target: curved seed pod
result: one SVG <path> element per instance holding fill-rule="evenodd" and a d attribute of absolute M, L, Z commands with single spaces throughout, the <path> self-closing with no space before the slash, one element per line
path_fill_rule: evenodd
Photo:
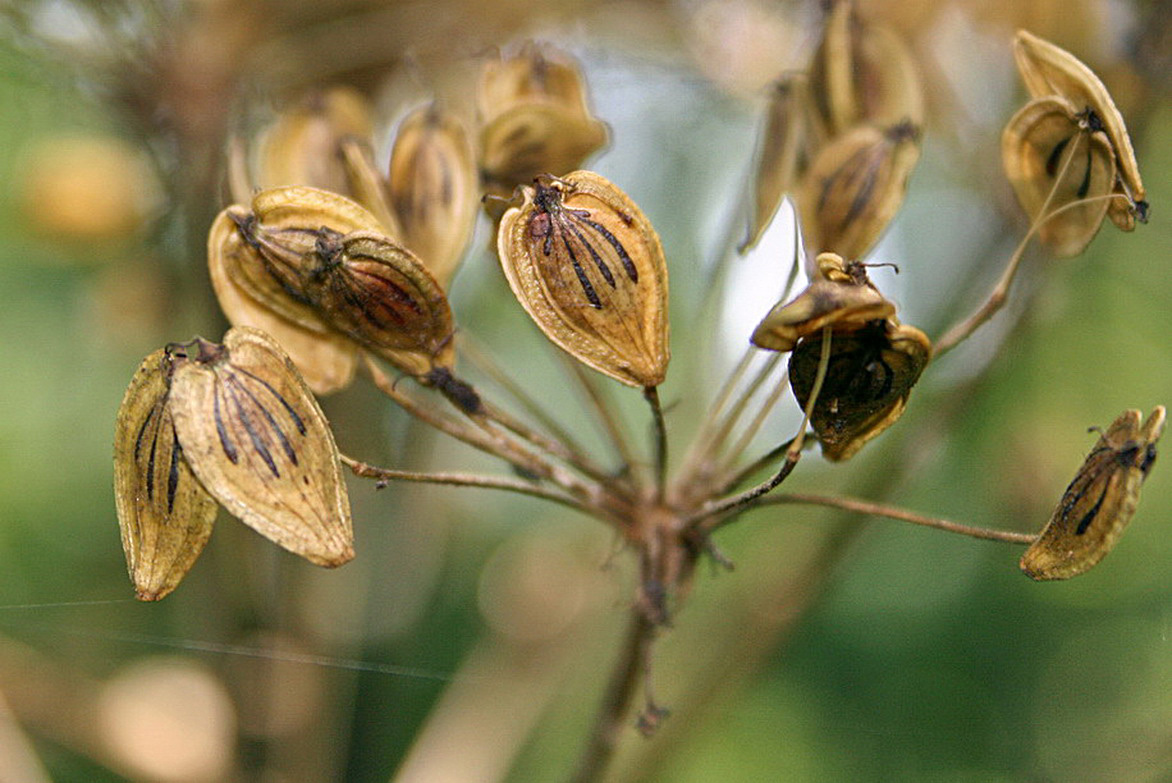
<path fill-rule="evenodd" d="M 323 230 L 318 241 L 316 256 L 318 264 L 310 277 L 306 292 L 317 309 L 333 328 L 389 360 L 403 371 L 416 376 L 426 375 L 438 367 L 450 369 L 454 360 L 454 326 L 449 305 L 443 290 L 419 260 L 409 251 L 377 232 L 355 232 L 344 236 Z"/>
<path fill-rule="evenodd" d="M 442 111 L 435 103 L 415 110 L 400 123 L 392 150 L 387 188 L 401 228 L 400 239 L 424 264 L 445 288 L 454 274 L 467 246 L 476 218 L 480 199 L 478 174 L 470 140 L 464 125 L 455 115 Z"/>
<path fill-rule="evenodd" d="M 239 228 L 250 214 L 239 207 L 231 207 L 218 215 L 209 233 L 208 246 L 209 275 L 220 306 L 231 325 L 254 327 L 271 335 L 287 352 L 311 389 L 318 394 L 331 393 L 347 386 L 354 376 L 359 356 L 358 346 L 351 340 L 332 331 L 311 306 L 290 296 L 264 269 L 264 264 L 255 247 L 246 242 Z M 252 294 L 259 287 L 249 276 L 255 274 L 263 284 L 259 295 L 264 297 L 263 301 Z M 236 280 L 244 280 L 250 287 L 241 286 Z"/>
<path fill-rule="evenodd" d="M 924 108 L 923 90 L 917 66 L 908 48 L 896 34 L 882 25 L 860 19 L 851 0 L 838 0 L 830 10 L 821 42 L 814 55 L 810 70 L 810 95 L 828 136 L 834 138 L 859 125 L 870 124 L 885 127 L 905 122 L 918 126 L 923 124 Z"/>
<path fill-rule="evenodd" d="M 333 567 L 349 561 L 354 555 L 349 503 L 332 434 L 316 401 L 279 345 L 265 333 L 246 327 L 235 327 L 227 332 L 222 346 L 197 338 L 186 345 L 172 344 L 168 349 L 174 365 L 170 399 L 174 427 L 188 463 L 207 491 L 228 511 L 272 541 L 318 565 Z"/>
<path fill-rule="evenodd" d="M 871 321 L 894 317 L 896 310 L 895 305 L 884 297 L 870 282 L 864 266 L 858 262 L 845 263 L 841 257 L 833 253 L 822 253 L 816 259 L 818 274 L 804 291 L 789 302 L 776 305 L 759 324 L 752 335 L 751 342 L 761 348 L 782 352 L 792 350 L 800 339 L 818 333 L 826 326 L 861 326 Z"/>
<path fill-rule="evenodd" d="M 540 175 L 531 187 L 522 188 L 522 203 L 509 209 L 502 218 L 498 236 L 498 251 L 504 271 L 515 296 L 545 334 L 558 346 L 594 369 L 627 385 L 651 387 L 663 381 L 669 359 L 667 306 L 668 284 L 666 265 L 660 240 L 644 214 L 621 190 L 600 175 L 579 170 L 562 178 Z"/>
<path fill-rule="evenodd" d="M 380 222 L 383 233 L 393 237 L 402 237 L 402 229 L 391 205 L 386 183 L 375 166 L 373 158 L 373 152 L 368 142 L 356 137 L 348 137 L 340 141 L 339 152 L 348 179 L 349 187 L 348 191 L 356 202 L 369 211 Z"/>
<path fill-rule="evenodd" d="M 1065 579 L 1082 574 L 1098 563 L 1112 549 L 1135 512 L 1140 488 L 1156 458 L 1156 444 L 1165 427 L 1165 408 L 1158 405 L 1141 427 L 1141 411 L 1129 410 L 1120 415 L 1100 437 L 1062 497 L 1038 540 L 1030 546 L 1020 561 L 1021 570 L 1035 581 Z"/>
<path fill-rule="evenodd" d="M 809 97 L 805 74 L 791 73 L 784 76 L 774 84 L 771 90 L 763 127 L 757 143 L 756 169 L 751 192 L 751 210 L 747 235 L 737 250 L 743 254 L 753 248 L 772 220 L 785 194 L 793 190 L 809 162 L 811 146 L 810 131 L 808 127 Z"/>
<path fill-rule="evenodd" d="M 1122 116 L 1106 88 L 1091 69 L 1067 51 L 1024 30 L 1018 30 L 1014 42 L 1014 54 L 1018 69 L 1029 93 L 1035 98 L 1059 96 L 1069 101 L 1075 108 L 1075 113 L 1093 112 L 1097 117 L 1114 153 L 1118 179 L 1112 190 L 1122 197 L 1111 200 L 1108 213 L 1112 220 L 1122 231 L 1134 230 L 1136 221 L 1147 222 L 1149 206 L 1131 141 Z"/>
<path fill-rule="evenodd" d="M 349 137 L 370 138 L 374 130 L 367 100 L 355 90 L 338 86 L 327 91 L 310 94 L 299 106 L 283 113 L 261 139 L 258 182 L 265 188 L 290 185 L 305 185 L 341 193 L 349 193 L 350 180 L 339 156 L 341 141 Z"/>
<path fill-rule="evenodd" d="M 172 370 L 169 356 L 161 349 L 148 356 L 139 367 L 126 392 L 117 416 L 114 444 L 114 483 L 117 514 L 129 573 L 139 600 L 157 601 L 172 591 L 187 573 L 203 549 L 211 533 L 218 505 L 195 477 L 188 466 L 173 427 L 171 411 L 168 402 Z"/>
<path fill-rule="evenodd" d="M 823 456 L 830 461 L 843 461 L 852 457 L 868 442 L 893 424 L 903 413 L 910 392 L 930 358 L 932 346 L 924 333 L 913 327 L 895 324 L 892 320 L 875 320 L 860 328 L 832 332 L 829 363 L 822 388 L 813 408 L 811 424 L 821 443 Z M 822 349 L 822 337 L 820 333 L 802 339 L 790 356 L 789 371 L 791 388 L 799 404 L 805 409 L 816 376 Z"/>
<path fill-rule="evenodd" d="M 1109 200 L 1102 198 L 1112 191 L 1116 177 L 1115 159 L 1106 135 L 1097 128 L 1093 115 L 1076 116 L 1071 103 L 1060 97 L 1034 99 L 1015 114 L 1002 134 L 1003 166 L 1021 205 L 1031 220 L 1037 220 L 1044 206 L 1048 212 L 1063 208 L 1061 213 L 1046 219 L 1038 229 L 1039 238 L 1057 257 L 1069 257 L 1081 253 L 1098 231 L 1108 210 Z"/>
<path fill-rule="evenodd" d="M 530 102 L 517 105 L 484 126 L 481 132 L 481 170 L 492 193 L 507 194 L 520 184 L 531 181 L 543 172 L 565 172 L 578 168 L 587 157 L 605 144 L 608 137 L 606 126 L 589 115 L 559 104 L 543 102 Z"/>
<path fill-rule="evenodd" d="M 480 116 L 487 123 L 519 104 L 533 101 L 555 103 L 585 115 L 589 114 L 584 77 L 576 62 L 566 53 L 553 47 L 528 41 L 514 55 L 486 62 L 481 71 L 477 94 Z"/>
<path fill-rule="evenodd" d="M 914 126 L 904 123 L 884 130 L 873 126 L 856 127 L 835 139 L 819 150 L 804 178 L 798 194 L 799 213 L 806 236 L 806 245 L 817 252 L 830 251 L 847 258 L 861 258 L 872 248 L 900 207 L 905 196 L 908 179 L 919 158 L 919 130 Z"/>

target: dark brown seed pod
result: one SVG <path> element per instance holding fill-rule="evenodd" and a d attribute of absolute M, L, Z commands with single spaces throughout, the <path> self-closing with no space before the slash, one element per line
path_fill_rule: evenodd
<path fill-rule="evenodd" d="M 1135 512 L 1140 489 L 1156 458 L 1156 444 L 1165 427 L 1165 408 L 1157 405 L 1141 427 L 1141 411 L 1129 410 L 1120 415 L 1100 437 L 1066 490 L 1038 539 L 1021 558 L 1020 567 L 1027 576 L 1039 581 L 1067 579 L 1085 572 L 1101 561 L 1117 542 Z"/>
<path fill-rule="evenodd" d="M 896 310 L 894 303 L 884 297 L 870 282 L 864 265 L 858 262 L 847 263 L 835 253 L 821 253 L 816 260 L 817 274 L 806 289 L 791 301 L 777 304 L 761 322 L 752 335 L 751 342 L 758 347 L 781 352 L 792 350 L 800 339 L 819 333 L 826 326 L 838 327 L 861 326 L 871 321 L 894 317 Z"/>
<path fill-rule="evenodd" d="M 852 457 L 869 441 L 893 424 L 903 413 L 910 392 L 931 357 L 931 343 L 920 330 L 888 320 L 873 321 L 860 328 L 832 333 L 829 362 L 822 388 L 813 408 L 811 424 L 821 443 L 823 456 L 830 461 L 843 461 Z M 791 388 L 799 404 L 805 409 L 814 383 L 821 357 L 823 337 L 820 333 L 802 339 L 790 355 L 789 368 Z"/>
<path fill-rule="evenodd" d="M 232 514 L 274 542 L 316 564 L 329 567 L 339 566 L 354 557 L 353 538 L 348 497 L 342 478 L 336 445 L 325 417 L 286 354 L 272 338 L 253 328 L 237 327 L 228 331 L 222 345 L 197 338 L 190 343 L 167 346 L 173 370 L 169 402 L 175 431 L 189 466 L 204 488 Z"/>
<path fill-rule="evenodd" d="M 560 178 L 543 174 L 521 192 L 522 203 L 509 209 L 502 218 L 498 236 L 498 251 L 505 274 L 516 297 L 545 334 L 560 347 L 589 366 L 627 385 L 653 387 L 663 381 L 669 359 L 667 303 L 668 285 L 666 265 L 660 240 L 644 214 L 620 189 L 598 174 L 579 170 Z"/>
<path fill-rule="evenodd" d="M 154 602 L 174 590 L 201 553 L 211 533 L 217 510 L 216 502 L 191 472 L 174 429 L 169 401 L 172 368 L 170 356 L 162 349 L 144 359 L 127 390 L 117 416 L 114 446 L 114 481 L 116 509 L 129 573 L 139 599 Z"/>

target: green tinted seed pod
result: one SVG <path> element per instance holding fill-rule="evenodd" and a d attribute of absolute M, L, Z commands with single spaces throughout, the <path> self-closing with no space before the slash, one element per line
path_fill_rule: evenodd
<path fill-rule="evenodd" d="M 621 190 L 600 175 L 579 170 L 560 178 L 544 174 L 520 191 L 521 204 L 511 207 L 502 218 L 498 235 L 498 251 L 504 272 L 517 299 L 547 336 L 561 348 L 597 371 L 629 385 L 651 387 L 663 381 L 669 360 L 668 333 L 668 279 L 663 251 L 658 237 L 644 214 Z"/>

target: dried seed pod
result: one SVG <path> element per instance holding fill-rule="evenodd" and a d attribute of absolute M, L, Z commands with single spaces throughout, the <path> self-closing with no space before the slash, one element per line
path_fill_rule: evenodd
<path fill-rule="evenodd" d="M 258 180 L 263 188 L 292 185 L 305 185 L 340 193 L 349 193 L 350 179 L 339 155 L 342 140 L 351 137 L 366 139 L 371 137 L 373 129 L 368 103 L 361 94 L 350 88 L 337 87 L 326 91 L 312 93 L 298 106 L 282 114 L 261 140 Z"/>
<path fill-rule="evenodd" d="M 486 61 L 481 71 L 477 94 L 479 112 L 485 122 L 489 122 L 510 110 L 515 105 L 532 101 L 556 103 L 584 114 L 589 114 L 585 80 L 578 65 L 570 55 L 552 46 L 527 41 L 512 55 Z"/>
<path fill-rule="evenodd" d="M 810 71 L 810 95 L 828 137 L 834 138 L 859 125 L 870 124 L 885 127 L 906 122 L 918 127 L 923 124 L 924 100 L 918 69 L 909 49 L 896 34 L 884 26 L 860 19 L 851 0 L 837 0 L 829 12 L 822 40 L 813 58 Z"/>
<path fill-rule="evenodd" d="M 659 238 L 643 213 L 620 189 L 598 174 L 579 170 L 560 178 L 543 174 L 521 191 L 522 203 L 509 209 L 502 218 L 498 236 L 498 251 L 505 274 L 516 297 L 549 339 L 577 359 L 604 374 L 629 385 L 649 387 L 658 385 L 664 378 L 669 359 L 667 305 L 668 287 L 666 264 Z"/>
<path fill-rule="evenodd" d="M 332 433 L 316 401 L 279 345 L 265 333 L 246 327 L 234 327 L 226 335 L 222 346 L 197 338 L 190 343 L 167 346 L 174 367 L 169 402 L 176 434 L 190 468 L 206 490 L 228 511 L 272 541 L 318 565 L 335 567 L 353 558 L 353 536 L 348 498 Z"/>
<path fill-rule="evenodd" d="M 1100 129 L 1095 114 L 1077 115 L 1072 104 L 1061 96 L 1034 99 L 1016 113 L 1005 128 L 1002 137 L 1003 166 L 1020 203 L 1031 220 L 1044 219 L 1038 230 L 1039 239 L 1058 257 L 1069 257 L 1081 253 L 1098 231 L 1112 201 L 1105 198 L 1115 186 L 1116 176 L 1115 160 L 1108 138 Z M 1043 208 L 1048 214 L 1060 209 L 1060 213 L 1048 217 L 1042 216 Z"/>
<path fill-rule="evenodd" d="M 347 177 L 349 185 L 348 193 L 377 219 L 381 226 L 381 231 L 389 236 L 398 238 L 402 237 L 402 230 L 392 206 L 388 192 L 388 186 L 375 166 L 371 146 L 366 140 L 355 137 L 348 137 L 340 141 L 339 152 Z"/>
<path fill-rule="evenodd" d="M 1165 408 L 1157 405 L 1141 427 L 1141 411 L 1129 410 L 1120 415 L 1100 437 L 1062 497 L 1038 540 L 1030 546 L 1020 561 L 1020 567 L 1027 576 L 1039 581 L 1065 579 L 1081 574 L 1097 564 L 1112 549 L 1135 512 L 1140 488 L 1156 458 L 1156 444 L 1165 426 Z"/>
<path fill-rule="evenodd" d="M 752 335 L 751 342 L 761 348 L 782 352 L 792 350 L 800 339 L 820 332 L 825 326 L 861 326 L 871 321 L 894 317 L 896 310 L 895 305 L 877 290 L 867 276 L 865 266 L 858 262 L 845 263 L 841 257 L 833 253 L 822 253 L 816 258 L 817 274 L 805 290 L 789 302 L 776 305 L 759 324 Z"/>
<path fill-rule="evenodd" d="M 852 457 L 869 441 L 893 424 L 903 414 L 909 394 L 931 356 L 931 343 L 920 330 L 887 319 L 872 321 L 862 327 L 832 333 L 828 368 L 810 422 L 822 445 L 823 456 L 830 461 L 843 461 Z M 799 404 L 805 409 L 816 375 L 821 356 L 823 336 L 819 333 L 802 339 L 790 355 L 789 368 L 791 388 Z"/>
<path fill-rule="evenodd" d="M 804 74 L 792 73 L 782 77 L 772 87 L 762 130 L 757 143 L 756 168 L 752 186 L 748 234 L 737 250 L 743 254 L 753 248 L 772 220 L 785 194 L 793 190 L 808 164 L 811 150 L 810 130 L 808 126 L 809 103 L 808 86 Z"/>
<path fill-rule="evenodd" d="M 451 369 L 454 358 L 454 326 L 448 301 L 441 287 L 423 265 L 411 252 L 377 232 L 358 232 L 342 235 L 323 229 L 319 234 L 314 266 L 308 278 L 306 294 L 331 327 L 389 360 L 403 371 L 416 376 L 426 375 L 437 368 Z"/>
<path fill-rule="evenodd" d="M 126 392 L 117 416 L 114 446 L 114 481 L 116 508 L 130 577 L 140 600 L 157 601 L 172 591 L 187 573 L 203 549 L 211 533 L 217 509 L 216 502 L 195 477 L 188 466 L 173 425 L 169 401 L 172 368 L 169 356 L 162 349 L 149 355 L 139 367 Z"/>
<path fill-rule="evenodd" d="M 1112 220 L 1121 230 L 1132 231 L 1137 220 L 1146 223 L 1149 207 L 1133 147 L 1122 116 L 1106 88 L 1091 69 L 1067 51 L 1024 30 L 1018 30 L 1014 42 L 1014 54 L 1018 69 L 1029 93 L 1034 98 L 1057 96 L 1064 98 L 1074 106 L 1076 115 L 1090 111 L 1097 117 L 1114 153 L 1117 178 L 1112 189 L 1122 197 L 1111 200 L 1108 213 Z"/>
<path fill-rule="evenodd" d="M 872 248 L 902 204 L 906 191 L 908 179 L 919 157 L 919 131 L 915 126 L 904 123 L 885 129 L 869 126 L 860 126 L 848 131 L 820 149 L 803 178 L 798 200 L 799 212 L 808 247 L 818 252 L 832 251 L 846 258 L 861 258 Z"/>
<path fill-rule="evenodd" d="M 478 174 L 470 140 L 463 124 L 454 114 L 443 111 L 434 103 L 415 110 L 400 123 L 392 150 L 387 188 L 401 229 L 398 237 L 420 259 L 440 284 L 446 287 L 462 258 L 474 226 L 480 199 Z"/>

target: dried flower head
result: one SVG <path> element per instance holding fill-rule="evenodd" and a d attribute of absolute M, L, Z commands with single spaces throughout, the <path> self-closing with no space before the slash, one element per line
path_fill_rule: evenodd
<path fill-rule="evenodd" d="M 1038 539 L 1023 555 L 1019 565 L 1025 574 L 1035 580 L 1054 580 L 1072 578 L 1092 568 L 1114 547 L 1135 512 L 1140 489 L 1156 458 L 1156 444 L 1165 427 L 1165 408 L 1157 405 L 1141 427 L 1141 411 L 1128 410 L 1121 414 L 1100 437 L 1066 490 Z"/>
<path fill-rule="evenodd" d="M 655 387 L 664 379 L 669 358 L 667 305 L 668 287 L 666 264 L 659 238 L 643 213 L 626 194 L 599 174 L 578 170 L 561 178 L 545 175 L 535 178 L 533 186 L 520 189 L 521 204 L 511 207 L 502 218 L 498 236 L 498 251 L 505 274 L 516 297 L 542 330 L 554 343 L 593 369 L 629 385 Z"/>

